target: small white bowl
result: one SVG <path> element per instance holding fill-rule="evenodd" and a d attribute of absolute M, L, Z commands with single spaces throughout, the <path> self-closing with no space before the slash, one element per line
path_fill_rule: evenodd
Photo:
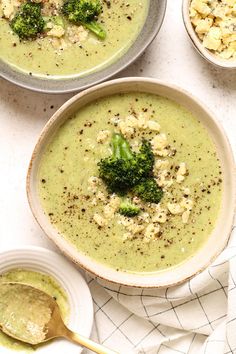
<path fill-rule="evenodd" d="M 78 94 L 64 104 L 52 117 L 46 125 L 41 134 L 32 155 L 27 178 L 27 186 L 28 200 L 32 211 L 39 224 L 48 236 L 60 249 L 65 255 L 84 268 L 99 277 L 115 283 L 131 286 L 142 287 L 164 287 L 175 285 L 188 279 L 208 266 L 224 248 L 229 237 L 232 226 L 235 205 L 236 189 L 236 183 L 233 157 L 231 148 L 222 128 L 216 120 L 213 114 L 200 102 L 190 94 L 182 89 L 169 84 L 164 83 L 154 79 L 136 77 L 138 78 L 126 78 L 109 81 L 86 90 Z M 38 181 L 38 171 L 43 153 L 45 148 L 59 127 L 72 115 L 85 105 L 103 97 L 118 93 L 123 93 L 125 92 L 144 92 L 158 95 L 166 97 L 174 101 L 183 106 L 193 113 L 196 118 L 202 123 L 215 143 L 222 168 L 223 174 L 223 191 L 222 204 L 218 219 L 215 228 L 203 246 L 195 255 L 184 262 L 172 268 L 151 273 L 130 273 L 122 271 L 117 271 L 85 255 L 77 249 L 63 237 L 50 221 L 43 209 L 37 189 Z"/>
<path fill-rule="evenodd" d="M 212 64 L 213 64 L 219 67 L 227 69 L 236 69 L 236 60 L 234 59 L 224 59 L 215 54 L 203 46 L 202 42 L 197 35 L 192 24 L 190 19 L 189 12 L 190 4 L 192 0 L 183 0 L 182 7 L 182 11 L 183 21 L 187 32 L 195 48 L 202 57 Z"/>
<path fill-rule="evenodd" d="M 72 330 L 81 334 L 86 337 L 90 337 L 93 321 L 93 303 L 89 288 L 78 270 L 64 258 L 56 253 L 40 247 L 29 246 L 27 247 L 4 251 L 0 253 L 0 274 L 17 268 L 30 270 L 47 274 L 53 277 L 57 281 L 67 294 L 70 308 L 70 316 L 68 326 Z M 83 348 L 64 339 L 57 339 L 39 347 L 36 351 L 39 354 L 49 354 L 53 353 L 62 354 L 68 353 L 73 354 L 78 354 L 82 352 Z M 0 354 L 11 354 L 16 353 L 16 351 L 0 346 Z M 18 351 L 19 354 L 23 351 Z"/>

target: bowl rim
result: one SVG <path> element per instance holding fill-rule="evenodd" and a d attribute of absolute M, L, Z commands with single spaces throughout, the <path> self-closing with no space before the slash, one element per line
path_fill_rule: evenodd
<path fill-rule="evenodd" d="M 131 78 L 124 78 L 102 83 L 77 94 L 62 105 L 54 114 L 44 127 L 39 137 L 32 154 L 28 169 L 26 181 L 27 198 L 32 212 L 37 222 L 44 232 L 59 248 L 62 253 L 85 270 L 99 278 L 110 281 L 110 282 L 127 286 L 146 288 L 159 288 L 177 285 L 191 278 L 205 269 L 209 264 L 213 262 L 226 246 L 230 236 L 232 229 L 234 214 L 236 206 L 236 189 L 235 166 L 234 159 L 231 147 L 223 128 L 212 112 L 200 101 L 194 96 L 187 91 L 175 85 L 151 78 L 129 77 Z M 167 284 L 166 281 L 160 283 L 160 278 L 161 272 L 153 272 L 151 275 L 146 273 L 137 275 L 137 273 L 128 273 L 115 270 L 92 259 L 90 259 L 92 265 L 85 264 L 88 257 L 84 256 L 64 239 L 61 235 L 52 228 L 57 235 L 52 235 L 47 226 L 52 224 L 47 219 L 47 225 L 42 223 L 42 217 L 38 208 L 40 204 L 36 206 L 34 198 L 36 194 L 36 183 L 33 183 L 33 178 L 34 168 L 37 172 L 37 162 L 35 162 L 37 158 L 45 138 L 50 131 L 54 126 L 73 105 L 100 90 L 109 89 L 121 85 L 126 87 L 127 84 L 140 85 L 151 85 L 161 87 L 167 90 L 170 90 L 189 100 L 206 114 L 207 118 L 214 126 L 223 144 L 227 158 L 227 166 L 229 174 L 230 194 L 228 220 L 225 221 L 225 230 L 223 240 L 215 253 L 208 258 L 202 265 L 196 266 L 194 271 L 187 270 L 188 275 L 178 280 L 174 279 L 169 280 Z M 167 269 L 163 272 L 164 276 L 171 273 L 179 267 L 181 269 L 182 263 L 176 267 Z M 189 263 L 200 252 L 197 252 L 191 259 L 183 262 L 183 264 Z M 108 270 L 111 271 L 112 275 L 108 274 Z M 209 128 L 208 133 L 211 133 Z M 117 275 L 118 273 L 122 276 Z"/>
<path fill-rule="evenodd" d="M 190 2 L 193 0 L 182 0 L 182 16 L 185 28 L 188 35 L 194 47 L 201 56 L 210 63 L 220 68 L 227 69 L 232 69 L 230 70 L 236 69 L 236 59 L 234 60 L 230 60 L 221 58 L 203 46 L 202 42 L 198 37 L 194 29 L 190 19 L 189 12 Z"/>
<path fill-rule="evenodd" d="M 148 19 L 151 11 L 150 8 L 151 1 L 157 1 L 155 0 L 149 0 L 150 2 L 147 16 L 143 26 L 132 44 L 118 59 L 101 69 L 91 73 L 91 74 L 79 77 L 73 79 L 73 75 L 69 78 L 65 78 L 64 80 L 46 79 L 45 78 L 41 79 L 34 76 L 32 80 L 37 80 L 31 82 L 32 78 L 31 76 L 20 71 L 15 70 L 9 65 L 0 59 L 0 67 L 1 64 L 7 68 L 6 73 L 2 70 L 0 77 L 20 87 L 36 92 L 54 94 L 62 94 L 66 93 L 79 92 L 92 86 L 100 83 L 113 77 L 129 66 L 139 58 L 147 48 L 154 40 L 158 34 L 162 26 L 165 17 L 167 5 L 167 0 L 158 0 L 160 9 L 158 15 L 160 14 L 158 22 L 148 32 L 146 40 L 141 40 L 142 34 Z M 60 86 L 57 88 L 51 87 L 47 88 L 47 83 L 51 84 L 54 82 L 58 82 Z M 140 39 L 140 44 L 138 48 L 134 50 L 134 53 L 130 54 L 135 44 Z M 72 83 L 71 87 L 65 88 L 63 84 L 70 82 Z M 84 79 L 84 83 L 80 87 L 80 81 Z M 78 83 L 73 86 L 73 82 Z M 155 21 L 156 16 L 153 16 Z"/>

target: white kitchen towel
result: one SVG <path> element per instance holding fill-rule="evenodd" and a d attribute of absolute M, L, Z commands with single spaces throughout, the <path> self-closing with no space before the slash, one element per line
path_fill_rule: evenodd
<path fill-rule="evenodd" d="M 219 257 L 205 270 L 190 280 L 180 285 L 163 289 L 146 289 L 132 288 L 114 284 L 102 280 L 87 278 L 92 294 L 95 307 L 95 323 L 98 340 L 102 343 L 124 354 L 132 353 L 163 354 L 236 354 L 236 229 L 234 228 L 228 245 Z"/>

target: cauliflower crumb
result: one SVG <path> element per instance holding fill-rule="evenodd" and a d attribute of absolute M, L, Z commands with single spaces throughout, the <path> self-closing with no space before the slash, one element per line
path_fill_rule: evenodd
<path fill-rule="evenodd" d="M 176 203 L 169 203 L 168 202 L 167 207 L 171 214 L 175 215 L 180 214 L 183 212 L 183 208 L 180 204 Z"/>
<path fill-rule="evenodd" d="M 115 213 L 118 209 L 120 205 L 120 198 L 114 194 L 113 194 L 110 199 L 109 203 L 108 204 L 104 206 L 104 215 L 106 219 L 112 219 L 114 217 Z"/>
<path fill-rule="evenodd" d="M 176 182 L 178 183 L 182 183 L 184 181 L 187 170 L 186 168 L 186 164 L 183 162 L 182 161 L 179 165 L 179 166 L 176 176 Z"/>
<path fill-rule="evenodd" d="M 167 220 L 167 212 L 168 212 L 167 210 L 160 207 L 160 206 L 159 204 L 156 208 L 156 212 L 152 218 L 152 222 L 165 223 Z"/>
<path fill-rule="evenodd" d="M 125 122 L 127 125 L 127 126 L 135 128 L 139 127 L 138 126 L 138 122 L 137 118 L 133 115 L 130 115 L 125 118 Z"/>
<path fill-rule="evenodd" d="M 113 208 L 108 204 L 105 206 L 104 207 L 104 215 L 106 219 L 111 219 L 113 218 L 115 213 L 115 209 Z"/>
<path fill-rule="evenodd" d="M 104 227 L 107 223 L 107 222 L 100 214 L 96 213 L 95 213 L 93 217 L 94 221 L 101 227 Z"/>
<path fill-rule="evenodd" d="M 160 227 L 159 225 L 155 225 L 153 223 L 149 224 L 146 228 L 145 232 L 144 233 L 144 241 L 146 242 L 150 242 L 151 240 L 155 240 L 157 237 L 160 231 Z"/>
<path fill-rule="evenodd" d="M 132 234 L 129 232 L 125 233 L 124 232 L 122 239 L 124 241 L 131 239 L 132 239 Z"/>
<path fill-rule="evenodd" d="M 125 121 L 121 120 L 118 123 L 118 127 L 123 135 L 126 137 L 131 137 L 134 133 L 134 128 L 129 126 Z"/>
<path fill-rule="evenodd" d="M 95 197 L 94 197 L 91 202 L 91 205 L 96 206 L 98 202 L 97 198 Z"/>
<path fill-rule="evenodd" d="M 164 188 L 168 188 L 173 184 L 173 180 L 165 177 L 169 176 L 168 175 L 168 171 L 166 170 L 160 170 L 157 176 L 156 181 L 159 186 Z"/>
<path fill-rule="evenodd" d="M 218 27 L 211 27 L 206 36 L 204 37 L 203 42 L 204 47 L 205 47 L 209 49 L 216 50 L 214 51 L 218 50 L 221 44 L 221 29 Z"/>
<path fill-rule="evenodd" d="M 154 171 L 158 172 L 159 170 L 163 170 L 167 169 L 167 168 L 169 165 L 169 161 L 167 160 L 156 160 L 155 163 L 154 167 Z"/>
<path fill-rule="evenodd" d="M 193 207 L 193 200 L 192 200 L 188 198 L 182 198 L 182 201 L 180 203 L 181 207 L 185 208 L 187 210 L 191 211 Z"/>
<path fill-rule="evenodd" d="M 47 35 L 50 36 L 59 38 L 62 37 L 65 33 L 65 31 L 63 27 L 58 25 L 54 25 L 51 30 L 47 32 Z"/>
<path fill-rule="evenodd" d="M 168 144 L 166 134 L 162 133 L 157 135 L 152 139 L 151 143 L 154 150 L 161 150 L 167 146 Z"/>
<path fill-rule="evenodd" d="M 145 228 L 144 225 L 134 224 L 131 226 L 129 227 L 131 228 L 128 228 L 130 232 L 135 235 L 141 233 L 144 229 Z"/>
<path fill-rule="evenodd" d="M 235 33 L 236 17 L 235 19 L 236 11 L 236 5 L 235 0 L 192 0 L 190 6 L 189 12 L 191 20 L 196 32 L 204 47 L 209 49 L 222 58 L 226 59 L 235 58 L 236 56 L 236 48 L 232 47 L 230 43 L 235 41 Z"/>
<path fill-rule="evenodd" d="M 188 223 L 189 218 L 190 214 L 190 210 L 187 210 L 183 212 L 182 217 L 182 222 L 186 224 L 187 223 Z"/>
<path fill-rule="evenodd" d="M 191 4 L 192 8 L 194 9 L 204 17 L 205 17 L 211 13 L 211 8 L 207 5 L 207 1 L 201 0 L 193 0 Z"/>
<path fill-rule="evenodd" d="M 97 142 L 99 143 L 103 143 L 108 139 L 110 135 L 110 131 L 106 130 L 103 130 L 99 131 L 99 132 L 97 136 Z"/>
<path fill-rule="evenodd" d="M 11 20 L 14 15 L 17 8 L 20 4 L 20 2 L 16 0 L 17 1 L 11 0 L 3 0 L 1 1 L 2 5 L 2 10 L 4 17 Z"/>
<path fill-rule="evenodd" d="M 138 116 L 137 121 L 138 119 L 138 128 L 142 129 L 146 129 L 148 125 L 148 119 L 147 115 L 146 115 L 142 113 L 141 112 Z"/>
<path fill-rule="evenodd" d="M 66 34 L 70 42 L 74 43 L 78 43 L 82 42 L 86 40 L 88 36 L 88 32 L 83 26 L 79 26 L 73 25 L 74 26 L 69 26 L 68 25 Z"/>
<path fill-rule="evenodd" d="M 92 176 L 90 178 L 89 176 L 88 183 L 89 185 L 88 189 L 94 191 L 94 192 L 96 191 L 98 186 L 101 184 L 101 180 L 98 177 Z"/>
<path fill-rule="evenodd" d="M 120 204 L 120 198 L 115 194 L 113 194 L 110 198 L 109 205 L 113 208 L 117 210 L 119 208 Z"/>
<path fill-rule="evenodd" d="M 147 124 L 147 125 L 149 129 L 154 131 L 159 132 L 161 127 L 160 126 L 157 122 L 150 120 L 149 120 Z"/>
<path fill-rule="evenodd" d="M 187 187 L 183 187 L 182 190 L 185 196 L 186 195 L 190 195 L 191 193 L 190 189 Z"/>
<path fill-rule="evenodd" d="M 106 200 L 105 194 L 103 192 L 99 191 L 98 192 L 96 196 L 99 201 L 101 201 L 105 202 Z"/>
<path fill-rule="evenodd" d="M 142 214 L 138 216 L 138 220 L 141 221 L 146 222 L 144 223 L 149 223 L 150 216 L 148 212 L 143 212 Z"/>
<path fill-rule="evenodd" d="M 166 134 L 162 133 L 157 135 L 151 140 L 151 143 L 154 155 L 166 157 L 167 155 L 168 157 L 169 151 L 167 148 L 168 144 Z"/>

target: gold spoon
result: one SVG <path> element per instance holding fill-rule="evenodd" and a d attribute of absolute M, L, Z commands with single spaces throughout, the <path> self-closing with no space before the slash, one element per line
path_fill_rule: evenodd
<path fill-rule="evenodd" d="M 54 298 L 42 291 L 26 284 L 11 282 L 0 283 L 0 329 L 8 335 L 18 340 L 34 345 L 45 342 L 57 337 L 64 337 L 93 351 L 100 354 L 118 354 L 118 353 L 73 332 L 67 328 L 62 319 L 58 305 Z"/>

